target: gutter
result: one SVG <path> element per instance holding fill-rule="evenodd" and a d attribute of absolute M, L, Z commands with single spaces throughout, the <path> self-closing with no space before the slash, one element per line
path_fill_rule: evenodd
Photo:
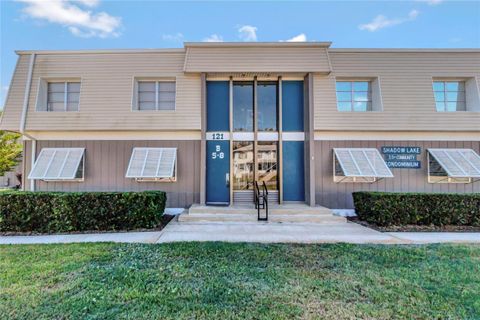
<path fill-rule="evenodd" d="M 35 53 L 31 53 L 30 62 L 29 67 L 25 89 L 23 105 L 22 113 L 20 123 L 20 129 L 19 131 L 21 135 L 29 138 L 32 142 L 31 158 L 32 168 L 35 162 L 36 152 L 36 147 L 37 141 L 31 136 L 25 133 L 25 129 L 28 106 L 30 95 L 31 84 L 35 59 Z M 35 191 L 35 181 L 30 179 L 30 191 Z M 25 181 L 27 176 L 23 175 L 22 177 L 24 183 Z M 25 190 L 25 183 L 22 184 L 22 189 Z"/>

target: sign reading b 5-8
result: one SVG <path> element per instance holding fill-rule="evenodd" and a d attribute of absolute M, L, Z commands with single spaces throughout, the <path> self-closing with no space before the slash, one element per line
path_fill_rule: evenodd
<path fill-rule="evenodd" d="M 217 144 L 216 146 L 215 144 L 215 152 L 212 152 L 211 154 L 211 158 L 215 160 L 218 156 L 219 159 L 224 159 L 225 154 L 224 153 L 221 149 L 221 146 Z"/>

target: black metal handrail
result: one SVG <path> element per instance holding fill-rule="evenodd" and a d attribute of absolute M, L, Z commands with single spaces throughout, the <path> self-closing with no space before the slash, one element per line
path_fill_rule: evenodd
<path fill-rule="evenodd" d="M 260 221 L 267 221 L 268 219 L 268 190 L 266 186 L 265 181 L 263 181 L 262 189 L 263 189 L 261 193 L 257 181 L 255 181 L 253 187 L 254 185 L 254 197 L 255 209 L 257 209 L 257 219 Z M 260 212 L 261 209 L 265 209 L 265 217 L 261 217 Z"/>

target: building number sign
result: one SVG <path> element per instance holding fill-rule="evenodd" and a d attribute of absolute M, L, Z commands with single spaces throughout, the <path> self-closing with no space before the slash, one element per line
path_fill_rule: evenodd
<path fill-rule="evenodd" d="M 224 134 L 222 133 L 213 133 L 212 138 L 212 140 L 224 140 Z"/>
<path fill-rule="evenodd" d="M 215 148 L 215 152 L 212 152 L 211 155 L 211 159 L 215 160 L 216 159 L 224 159 L 225 156 L 223 150 L 222 152 L 221 147 L 220 145 L 216 145 Z"/>

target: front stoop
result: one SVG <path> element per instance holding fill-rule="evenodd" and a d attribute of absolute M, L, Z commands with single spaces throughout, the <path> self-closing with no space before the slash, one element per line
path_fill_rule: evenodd
<path fill-rule="evenodd" d="M 342 223 L 347 221 L 345 217 L 335 216 L 330 209 L 320 206 L 312 207 L 300 204 L 287 204 L 285 205 L 278 205 L 272 206 L 269 210 L 269 218 L 268 222 L 287 223 L 317 223 L 321 224 Z M 257 211 L 253 205 L 233 206 L 219 207 L 221 206 L 203 206 L 194 204 L 186 213 L 180 215 L 178 221 L 181 222 L 257 222 Z"/>

